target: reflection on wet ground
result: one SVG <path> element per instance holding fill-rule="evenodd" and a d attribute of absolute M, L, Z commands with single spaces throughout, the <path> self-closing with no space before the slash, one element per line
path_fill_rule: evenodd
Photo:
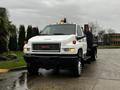
<path fill-rule="evenodd" d="M 7 74 L 1 74 L 0 77 L 0 90 L 69 90 L 67 89 L 72 90 L 119 90 L 120 88 L 120 59 L 119 55 L 120 49 L 114 50 L 114 48 L 111 52 L 111 50 L 100 50 L 99 49 L 97 62 L 93 62 L 93 63 L 89 65 L 85 65 L 85 67 L 80 78 L 74 78 L 72 72 L 65 70 L 59 70 L 61 71 L 57 74 L 55 74 L 53 70 L 49 70 L 41 69 L 39 71 L 39 75 L 35 76 L 30 76 L 27 72 L 26 70 L 22 71 L 15 72 L 11 72 Z M 105 81 L 106 83 L 106 84 L 104 83 Z"/>
<path fill-rule="evenodd" d="M 73 77 L 72 73 L 71 73 L 68 71 L 61 70 L 59 74 L 54 73 L 54 72 L 55 71 L 51 70 L 40 69 L 40 72 L 43 72 L 38 74 L 40 75 L 35 75 L 33 76 L 29 75 L 26 71 L 22 72 L 20 76 L 14 81 L 12 86 L 8 88 L 10 89 L 7 90 L 29 90 L 29 87 L 30 89 L 32 85 L 36 84 L 37 86 L 37 88 L 38 86 L 40 90 L 44 88 L 45 88 L 44 90 L 49 89 L 49 85 L 48 88 L 46 88 L 48 86 L 45 86 L 49 83 L 50 84 L 51 83 L 52 84 L 56 82 L 57 83 L 60 79 L 63 80 L 68 79 L 72 79 Z M 42 84 L 42 88 L 40 89 L 41 84 Z M 54 82 L 51 81 L 52 79 L 53 81 Z M 52 88 L 54 88 L 53 86 Z"/>
<path fill-rule="evenodd" d="M 3 81 L 0 81 L 0 90 L 28 90 L 27 87 L 26 83 L 27 85 L 27 76 L 26 72 L 24 72 L 20 73 L 22 72 L 17 73 L 19 72 L 13 74 L 13 73 L 6 74 L 8 75 L 4 74 L 0 75 L 1 77 L 0 78 L 3 78 L 1 80 Z"/>
<path fill-rule="evenodd" d="M 54 75 L 54 72 L 50 70 L 50 71 L 41 70 L 45 73 L 43 73 L 37 76 L 31 76 L 26 73 L 28 72 L 23 72 L 22 71 L 21 76 L 17 77 L 19 78 L 15 80 L 12 85 L 8 90 L 29 90 L 28 88 L 35 90 L 47 90 L 51 89 L 52 90 L 59 87 L 56 85 L 62 86 L 60 85 L 61 83 L 63 87 L 67 82 L 65 82 L 70 80 L 71 83 L 72 78 L 74 79 L 76 79 L 71 76 L 73 75 L 66 71 L 61 71 L 60 74 L 56 75 L 55 73 Z M 77 79 L 76 81 L 78 82 Z M 33 86 L 35 87 L 32 87 Z"/>
<path fill-rule="evenodd" d="M 19 78 L 18 76 L 18 79 L 13 82 L 12 90 L 28 90 L 27 83 L 27 75 L 24 71 Z"/>
<path fill-rule="evenodd" d="M 1 85 L 0 84 L 1 89 L 0 90 L 67 90 L 68 88 L 68 87 L 72 89 L 70 90 L 73 90 L 75 86 L 77 87 L 77 85 L 81 83 L 83 81 L 87 83 L 91 83 L 95 83 L 94 79 L 92 82 L 90 81 L 86 81 L 88 80 L 73 77 L 73 75 L 70 71 L 64 70 L 59 70 L 61 71 L 57 74 L 53 72 L 55 71 L 51 70 L 40 69 L 41 74 L 40 72 L 39 75 L 33 76 L 32 76 L 27 73 L 27 71 L 25 71 L 19 72 L 19 74 L 17 73 L 18 76 L 15 79 L 13 74 L 13 77 L 12 74 L 14 73 L 9 73 L 9 76 L 11 76 L 5 79 L 1 79 L 6 85 L 0 83 Z M 77 88 L 82 88 L 83 87 L 79 87 Z M 86 88 L 86 86 L 84 85 L 85 87 L 83 88 Z M 4 77 L 6 77 L 5 75 Z"/>

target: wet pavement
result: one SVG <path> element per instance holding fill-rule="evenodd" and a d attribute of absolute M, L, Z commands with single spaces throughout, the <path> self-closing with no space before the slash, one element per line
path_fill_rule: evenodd
<path fill-rule="evenodd" d="M 28 75 L 26 70 L 14 72 L 10 72 L 6 74 L 0 74 L 0 90 L 120 90 L 120 49 L 99 49 L 98 52 L 98 56 L 97 61 L 92 63 L 92 64 L 87 65 L 86 64 L 81 76 L 82 77 L 77 78 L 73 77 L 72 73 L 69 71 L 64 70 L 60 70 L 60 73 L 55 75 L 53 70 L 48 70 L 40 69 L 39 71 L 39 75 L 37 76 L 32 76 Z"/>

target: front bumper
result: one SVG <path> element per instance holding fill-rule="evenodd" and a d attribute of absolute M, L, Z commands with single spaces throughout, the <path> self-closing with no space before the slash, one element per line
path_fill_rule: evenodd
<path fill-rule="evenodd" d="M 33 54 L 26 54 L 25 53 L 24 58 L 27 64 L 31 64 L 35 66 L 32 67 L 36 66 L 41 68 L 52 69 L 57 68 L 66 69 L 64 68 L 68 69 L 69 67 L 69 69 L 73 67 L 75 67 L 73 66 L 77 64 L 76 63 L 78 59 L 77 60 L 78 56 L 76 55 L 47 55 Z"/>

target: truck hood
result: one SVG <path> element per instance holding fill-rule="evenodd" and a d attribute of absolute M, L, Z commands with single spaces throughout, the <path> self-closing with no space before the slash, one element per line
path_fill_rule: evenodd
<path fill-rule="evenodd" d="M 70 41 L 74 39 L 75 41 L 75 35 L 51 35 L 49 36 L 39 36 L 31 37 L 33 38 L 29 39 L 29 42 L 33 43 L 42 42 L 66 42 Z"/>

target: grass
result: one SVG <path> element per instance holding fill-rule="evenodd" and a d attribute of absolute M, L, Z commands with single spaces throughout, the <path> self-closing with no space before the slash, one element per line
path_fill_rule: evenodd
<path fill-rule="evenodd" d="M 23 52 L 17 51 L 16 52 L 10 51 L 11 52 L 7 52 L 2 55 L 4 55 L 14 53 L 17 55 L 17 59 L 15 60 L 1 61 L 0 62 L 0 69 L 9 69 L 18 67 L 25 66 L 26 65 L 24 60 L 23 57 Z"/>
<path fill-rule="evenodd" d="M 100 49 L 120 49 L 120 46 L 116 46 L 108 45 L 102 45 L 97 47 Z"/>

